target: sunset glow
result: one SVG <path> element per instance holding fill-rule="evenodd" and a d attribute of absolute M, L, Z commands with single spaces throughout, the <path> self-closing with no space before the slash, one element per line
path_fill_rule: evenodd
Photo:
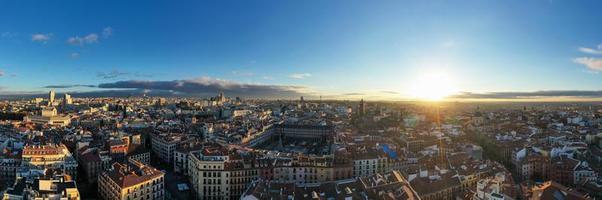
<path fill-rule="evenodd" d="M 412 98 L 423 100 L 428 100 L 433 101 L 440 100 L 453 94 L 457 92 L 456 84 L 454 80 L 447 73 L 436 71 L 432 72 L 427 72 L 422 75 L 417 77 L 411 84 L 408 92 Z"/>

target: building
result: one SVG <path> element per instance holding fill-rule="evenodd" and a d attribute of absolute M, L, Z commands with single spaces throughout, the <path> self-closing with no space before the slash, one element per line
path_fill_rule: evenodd
<path fill-rule="evenodd" d="M 63 105 L 65 106 L 67 105 L 71 105 L 73 103 L 73 99 L 72 99 L 71 95 L 70 95 L 66 93 L 65 92 L 63 99 Z"/>
<path fill-rule="evenodd" d="M 524 179 L 533 180 L 537 178 L 547 180 L 549 176 L 549 173 L 551 161 L 546 152 L 540 149 L 531 146 L 527 146 L 513 154 L 513 163 L 517 174 Z"/>
<path fill-rule="evenodd" d="M 71 118 L 68 116 L 62 116 L 58 115 L 56 108 L 52 107 L 47 107 L 42 110 L 40 115 L 31 115 L 24 117 L 24 121 L 27 122 L 32 122 L 38 124 L 45 124 L 53 126 L 68 126 L 71 122 Z"/>
<path fill-rule="evenodd" d="M 203 146 L 200 142 L 193 142 L 189 143 L 185 143 L 177 146 L 176 150 L 174 152 L 174 163 L 173 161 L 174 172 L 179 174 L 188 175 L 188 164 L 190 152 L 196 152 L 202 150 Z"/>
<path fill-rule="evenodd" d="M 496 176 L 484 178 L 479 180 L 476 186 L 476 191 L 472 199 L 477 200 L 507 200 L 516 199 L 515 191 L 516 189 L 513 182 L 511 181 L 511 177 L 509 173 L 500 172 L 495 175 Z"/>
<path fill-rule="evenodd" d="M 70 176 L 57 171 L 50 170 L 34 171 L 36 170 L 28 172 L 22 176 L 17 178 L 14 185 L 6 190 L 3 197 L 4 200 L 22 200 L 26 199 L 39 200 L 78 200 L 81 198 L 76 183 Z"/>
<path fill-rule="evenodd" d="M 152 134 L 151 138 L 152 146 L 152 150 L 159 159 L 164 162 L 170 164 L 173 162 L 173 156 L 175 151 L 178 144 L 188 142 L 189 140 L 185 135 L 181 134 L 163 133 L 158 134 Z"/>
<path fill-rule="evenodd" d="M 51 106 L 52 106 L 55 101 L 55 98 L 56 94 L 54 90 L 51 90 L 49 93 L 48 101 L 48 105 Z"/>
<path fill-rule="evenodd" d="M 21 166 L 32 169 L 59 169 L 63 171 L 67 174 L 75 178 L 77 177 L 77 171 L 78 163 L 72 155 L 64 144 L 49 144 L 45 145 L 31 145 L 25 146 L 22 152 L 22 159 Z"/>
<path fill-rule="evenodd" d="M 575 168 L 579 165 L 579 161 L 575 159 L 565 156 L 560 156 L 553 159 L 551 165 L 551 171 L 550 176 L 551 180 L 566 186 L 570 186 L 574 185 L 574 180 Z"/>
<path fill-rule="evenodd" d="M 132 199 L 139 200 L 146 199 L 154 200 L 158 199 L 160 200 L 165 198 L 164 187 L 164 173 L 152 167 L 143 164 L 134 160 L 129 160 L 126 164 L 118 163 L 114 163 L 111 169 L 100 174 L 98 180 L 98 192 L 101 199 L 110 200 L 128 200 Z"/>
<path fill-rule="evenodd" d="M 597 174 L 589 165 L 586 161 L 580 161 L 578 165 L 574 168 L 574 173 L 573 178 L 574 176 L 573 182 L 575 186 L 583 181 L 585 182 L 594 181 L 597 179 Z"/>
<path fill-rule="evenodd" d="M 359 108 L 358 111 L 360 116 L 364 116 L 366 113 L 366 107 L 365 103 L 363 99 L 361 99 L 359 104 Z"/>
<path fill-rule="evenodd" d="M 0 160 L 0 179 L 1 183 L 0 184 L 3 186 L 11 185 L 13 184 L 16 177 L 17 170 L 18 171 L 21 167 L 21 159 L 15 158 L 4 158 Z"/>
<path fill-rule="evenodd" d="M 333 126 L 307 125 L 278 124 L 273 126 L 276 132 L 275 132 L 274 136 L 279 137 L 283 140 L 292 139 L 296 139 L 308 141 L 333 142 L 335 138 L 336 134 Z"/>
<path fill-rule="evenodd" d="M 150 165 L 150 151 L 142 145 L 138 144 L 139 145 L 131 143 L 128 147 L 128 151 L 126 157 L 128 160 L 131 159 L 141 162 L 141 163 L 146 165 Z"/>
<path fill-rule="evenodd" d="M 523 199 L 536 200 L 561 199 L 580 200 L 592 199 L 587 195 L 582 194 L 573 189 L 567 187 L 552 181 L 548 181 L 541 184 L 537 184 L 532 186 L 523 185 Z"/>
<path fill-rule="evenodd" d="M 457 194 L 461 191 L 461 184 L 460 180 L 456 176 L 456 174 L 451 171 L 443 169 L 436 170 L 419 170 L 418 174 L 412 174 L 408 175 L 408 180 L 413 188 L 415 189 L 419 196 L 423 200 L 450 200 L 454 199 Z"/>
<path fill-rule="evenodd" d="M 276 183 L 264 180 L 254 181 L 241 197 L 242 200 L 280 200 L 299 199 L 303 200 L 308 199 L 355 199 L 359 200 L 382 199 L 409 200 L 420 200 L 418 195 L 399 171 L 392 171 L 384 174 L 377 174 L 359 179 L 355 179 L 340 181 L 334 181 L 302 186 L 291 183 Z"/>
<path fill-rule="evenodd" d="M 351 150 L 351 156 L 353 167 L 353 177 L 359 177 L 373 175 L 379 173 L 383 173 L 387 171 L 389 166 L 387 154 L 382 151 L 379 151 L 372 148 L 362 147 Z"/>
<path fill-rule="evenodd" d="M 81 162 L 81 167 L 84 173 L 83 174 L 88 183 L 93 183 L 97 182 L 99 174 L 104 171 L 111 167 L 112 160 L 110 156 L 108 151 L 103 151 L 97 148 L 92 148 L 84 147 L 78 150 L 78 155 L 77 157 L 80 164 Z"/>
<path fill-rule="evenodd" d="M 211 147 L 205 147 L 201 152 L 190 152 L 189 157 L 188 166 L 189 172 L 188 172 L 192 187 L 197 195 L 197 199 L 203 200 L 216 199 L 232 200 L 239 198 L 249 184 L 255 179 L 258 174 L 257 168 L 253 166 L 251 160 L 245 160 L 238 158 L 227 149 L 221 146 L 213 146 Z"/>

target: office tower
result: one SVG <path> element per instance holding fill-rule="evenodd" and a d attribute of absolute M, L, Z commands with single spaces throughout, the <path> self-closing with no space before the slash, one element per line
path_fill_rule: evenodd
<path fill-rule="evenodd" d="M 55 95 L 56 95 L 54 90 L 51 90 L 49 93 L 49 97 L 48 101 L 49 105 L 52 105 L 53 104 L 55 99 Z"/>
<path fill-rule="evenodd" d="M 65 92 L 63 99 L 63 105 L 69 105 L 73 103 L 73 101 L 71 95 L 70 95 L 66 93 Z"/>
<path fill-rule="evenodd" d="M 363 99 L 362 98 L 359 104 L 359 113 L 360 115 L 364 115 L 365 113 L 365 103 Z"/>

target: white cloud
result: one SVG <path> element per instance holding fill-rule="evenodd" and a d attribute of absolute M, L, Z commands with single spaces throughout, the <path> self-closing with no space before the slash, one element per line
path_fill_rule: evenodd
<path fill-rule="evenodd" d="M 600 45 L 598 45 L 598 49 L 587 48 L 585 47 L 580 47 L 579 50 L 584 53 L 593 54 L 597 54 L 602 55 L 602 44 Z"/>
<path fill-rule="evenodd" d="M 51 33 L 43 34 L 39 33 L 37 34 L 33 34 L 31 40 L 37 42 L 45 43 L 50 40 L 50 39 L 52 35 Z"/>
<path fill-rule="evenodd" d="M 81 38 L 77 36 L 73 37 L 72 37 L 67 40 L 68 43 L 74 45 L 82 45 L 83 43 L 83 38 Z"/>
<path fill-rule="evenodd" d="M 67 41 L 70 44 L 74 45 L 78 45 L 82 46 L 85 44 L 97 43 L 98 41 L 98 35 L 95 33 L 91 33 L 82 38 L 82 37 L 77 36 L 69 38 Z"/>
<path fill-rule="evenodd" d="M 302 79 L 307 78 L 313 76 L 309 73 L 292 73 L 294 74 L 290 74 L 289 77 L 291 78 L 298 79 Z"/>
<path fill-rule="evenodd" d="M 578 57 L 580 58 L 575 58 L 573 61 L 576 63 L 580 64 L 585 65 L 588 69 L 596 71 L 602 71 L 602 58 L 584 57 Z"/>
<path fill-rule="evenodd" d="M 93 33 L 91 34 L 90 34 L 84 37 L 84 41 L 87 43 L 94 43 L 98 42 L 98 35 L 94 33 Z"/>
<path fill-rule="evenodd" d="M 5 74 L 5 72 L 0 70 L 0 77 L 4 76 Z"/>
<path fill-rule="evenodd" d="M 103 37 L 106 38 L 110 37 L 112 35 L 113 31 L 112 27 L 107 27 L 103 29 L 102 34 Z"/>
<path fill-rule="evenodd" d="M 71 58 L 75 59 L 78 58 L 79 58 L 80 54 L 76 52 L 70 54 Z"/>

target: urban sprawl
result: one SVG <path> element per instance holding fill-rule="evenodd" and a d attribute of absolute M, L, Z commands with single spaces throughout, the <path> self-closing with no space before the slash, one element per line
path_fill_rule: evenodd
<path fill-rule="evenodd" d="M 602 178 L 598 177 L 602 165 L 602 103 L 461 102 L 411 102 L 306 100 L 302 97 L 292 100 L 265 100 L 228 97 L 222 92 L 211 98 L 174 98 L 149 97 L 99 98 L 74 97 L 51 91 L 45 98 L 0 101 L 0 181 L 3 199 L 46 199 L 50 200 L 93 199 L 149 200 L 154 199 L 249 200 L 295 200 L 299 199 L 332 200 L 404 199 L 441 200 L 463 199 L 486 200 L 529 199 L 602 199 Z"/>

